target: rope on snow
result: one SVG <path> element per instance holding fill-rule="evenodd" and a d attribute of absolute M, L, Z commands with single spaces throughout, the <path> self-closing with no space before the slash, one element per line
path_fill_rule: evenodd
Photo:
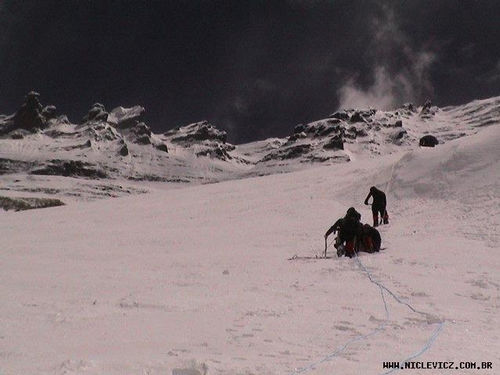
<path fill-rule="evenodd" d="M 366 339 L 385 329 L 386 324 L 387 325 L 390 318 L 390 314 L 385 297 L 385 292 L 391 296 L 399 303 L 408 307 L 411 311 L 428 317 L 430 314 L 415 309 L 412 305 L 405 301 L 404 301 L 388 288 L 380 282 L 374 279 L 371 273 L 363 264 L 355 252 L 355 260 L 358 266 L 367 276 L 370 282 L 377 286 L 380 291 L 386 315 L 385 321 L 373 330 L 367 334 L 357 336 L 336 349 L 336 350 L 319 360 L 305 367 L 299 369 L 295 369 L 290 375 L 302 374 L 314 369 L 318 365 L 330 360 L 337 356 L 345 350 L 352 343 Z M 400 362 L 400 369 L 404 363 L 412 360 L 418 357 L 430 349 L 444 327 L 444 322 L 439 322 L 438 326 L 429 339 L 421 349 Z M 390 374 L 399 370 L 399 368 L 396 368 L 382 374 L 383 375 Z"/>

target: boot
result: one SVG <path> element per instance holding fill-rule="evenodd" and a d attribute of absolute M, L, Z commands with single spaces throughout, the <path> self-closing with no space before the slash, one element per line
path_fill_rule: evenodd
<path fill-rule="evenodd" d="M 371 237 L 367 235 L 367 236 L 364 237 L 364 241 L 365 252 L 372 253 L 374 252 L 374 248 L 373 241 Z"/>
<path fill-rule="evenodd" d="M 340 244 L 339 246 L 338 244 L 337 251 L 337 256 L 339 257 L 343 257 L 341 256 L 345 255 L 345 249 L 344 245 Z"/>
<path fill-rule="evenodd" d="M 345 255 L 351 258 L 354 256 L 354 241 L 346 241 L 345 248 Z"/>

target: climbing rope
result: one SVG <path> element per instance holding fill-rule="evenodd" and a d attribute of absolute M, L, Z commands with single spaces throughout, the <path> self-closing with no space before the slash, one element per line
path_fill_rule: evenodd
<path fill-rule="evenodd" d="M 369 271 L 363 264 L 355 252 L 355 260 L 360 268 L 366 273 L 370 281 L 371 282 L 379 287 L 383 296 L 383 291 L 385 291 L 391 295 L 397 302 L 406 306 L 413 312 L 418 314 L 423 315 L 427 318 L 430 317 L 428 313 L 420 311 L 416 309 L 410 304 L 408 302 L 404 301 L 389 289 L 379 282 L 375 280 L 372 275 Z M 427 351 L 433 344 L 441 332 L 444 326 L 444 321 L 437 322 L 438 326 L 424 346 L 418 351 L 400 362 L 401 365 L 418 357 Z M 389 374 L 399 370 L 400 369 L 393 369 L 389 371 L 382 374 L 384 375 Z M 384 302 L 385 305 L 385 299 Z"/>
<path fill-rule="evenodd" d="M 367 334 L 363 335 L 359 335 L 352 339 L 348 341 L 343 345 L 337 348 L 335 351 L 319 360 L 307 366 L 300 369 L 296 369 L 291 375 L 302 374 L 314 369 L 317 366 L 332 359 L 340 354 L 351 344 L 368 338 L 385 329 L 385 327 L 388 323 L 390 315 L 384 294 L 383 290 L 381 290 L 381 297 L 384 303 L 386 317 L 385 321 L 376 328 Z"/>
<path fill-rule="evenodd" d="M 392 373 L 399 370 L 402 368 L 404 363 L 412 360 L 418 357 L 430 349 L 430 348 L 441 332 L 444 326 L 444 322 L 439 322 L 438 326 L 422 349 L 400 362 L 400 368 L 391 369 L 391 370 L 382 374 L 383 375 L 391 374 Z"/>
<path fill-rule="evenodd" d="M 303 368 L 295 369 L 290 375 L 302 374 L 314 369 L 317 366 L 336 357 L 341 353 L 351 344 L 368 338 L 383 330 L 388 323 L 390 318 L 390 314 L 385 297 L 385 292 L 391 296 L 399 303 L 408 307 L 411 311 L 428 317 L 429 314 L 416 309 L 410 304 L 399 297 L 388 288 L 380 282 L 374 279 L 372 274 L 364 265 L 359 258 L 356 251 L 354 259 L 358 266 L 367 276 L 370 282 L 377 286 L 379 288 L 384 306 L 386 316 L 385 321 L 378 326 L 373 330 L 367 334 L 357 336 L 336 349 L 335 351 Z M 444 322 L 439 322 L 438 326 L 424 346 L 418 351 L 400 362 L 401 365 L 418 357 L 430 349 L 444 327 Z M 387 375 L 399 370 L 399 368 L 396 368 L 382 374 Z"/>

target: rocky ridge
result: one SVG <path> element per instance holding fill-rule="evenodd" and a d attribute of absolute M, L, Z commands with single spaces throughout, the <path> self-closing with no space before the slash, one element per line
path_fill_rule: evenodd
<path fill-rule="evenodd" d="M 306 168 L 311 165 L 332 164 L 346 162 L 358 158 L 371 158 L 421 146 L 434 146 L 452 139 L 474 133 L 479 127 L 499 123 L 490 118 L 499 111 L 499 97 L 460 106 L 440 109 L 428 102 L 418 108 L 409 102 L 394 111 L 382 111 L 374 109 L 342 109 L 321 120 L 295 126 L 288 137 L 275 138 L 238 145 L 228 144 L 228 134 L 206 121 L 178 127 L 161 134 L 155 134 L 144 120 L 145 109 L 141 106 L 115 108 L 108 112 L 102 103 L 94 103 L 78 124 L 71 123 L 65 115 L 58 115 L 54 105 L 42 106 L 39 93 L 31 91 L 17 112 L 11 115 L 0 115 L 0 175 L 19 174 L 45 176 L 59 176 L 92 179 L 116 179 L 177 182 L 212 182 L 241 177 L 285 172 Z"/>

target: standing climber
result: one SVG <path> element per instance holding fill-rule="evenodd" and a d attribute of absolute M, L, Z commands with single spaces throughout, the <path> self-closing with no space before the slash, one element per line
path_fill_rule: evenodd
<path fill-rule="evenodd" d="M 365 205 L 369 205 L 368 201 L 371 196 L 373 199 L 372 204 L 373 222 L 373 226 L 377 227 L 379 223 L 379 213 L 380 215 L 380 219 L 384 224 L 388 224 L 388 216 L 386 208 L 386 196 L 384 192 L 378 189 L 374 186 L 372 186 L 369 193 L 364 202 Z"/>

